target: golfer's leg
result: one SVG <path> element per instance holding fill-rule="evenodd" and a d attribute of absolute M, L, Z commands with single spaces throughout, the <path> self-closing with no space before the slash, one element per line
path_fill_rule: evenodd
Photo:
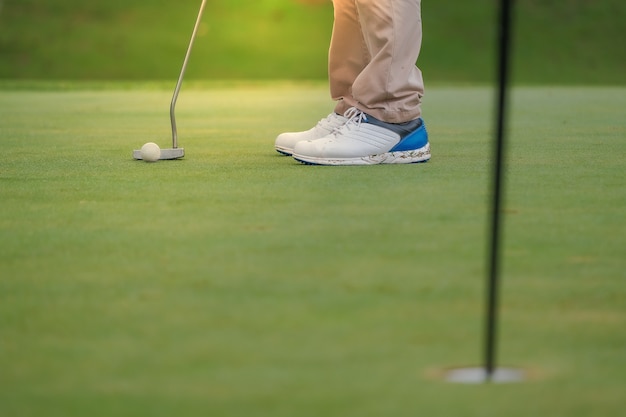
<path fill-rule="evenodd" d="M 359 109 L 381 120 L 392 123 L 400 123 L 415 119 L 421 115 L 420 105 L 424 90 L 421 71 L 415 65 L 420 52 L 422 36 L 420 0 L 355 0 L 358 16 L 366 46 L 372 58 L 355 80 L 352 86 L 352 95 Z"/>
<path fill-rule="evenodd" d="M 366 66 L 370 58 L 360 26 L 355 0 L 333 0 L 334 8 L 334 20 L 333 31 L 329 51 L 329 80 L 331 97 L 338 101 L 334 112 L 342 114 L 350 107 L 354 106 L 355 102 L 352 98 L 352 86 L 356 78 Z"/>

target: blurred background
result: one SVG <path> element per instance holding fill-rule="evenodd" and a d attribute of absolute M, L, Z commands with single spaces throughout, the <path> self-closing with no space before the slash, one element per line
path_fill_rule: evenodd
<path fill-rule="evenodd" d="M 0 80 L 168 80 L 177 78 L 201 0 L 0 0 Z M 185 79 L 271 79 L 326 80 L 326 58 L 332 28 L 333 10 L 331 0 L 209 0 Z M 626 2 L 622 0 L 518 0 L 516 4 L 514 64 L 513 79 L 517 84 L 560 84 L 619 85 L 626 84 L 626 50 L 622 44 L 626 39 Z M 424 37 L 419 65 L 428 83 L 488 83 L 493 79 L 497 8 L 499 0 L 425 0 L 422 5 Z"/>

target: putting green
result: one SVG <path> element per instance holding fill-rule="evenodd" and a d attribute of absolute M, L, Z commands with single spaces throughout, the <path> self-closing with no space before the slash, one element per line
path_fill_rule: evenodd
<path fill-rule="evenodd" d="M 626 205 L 624 155 L 626 151 L 625 88 L 516 88 L 512 98 L 505 209 L 499 363 L 528 371 L 528 382 L 504 386 L 460 386 L 443 382 L 439 376 L 447 367 L 480 365 L 491 146 L 493 90 L 482 87 L 431 87 L 424 101 L 424 114 L 434 151 L 431 163 L 405 166 L 317 167 L 303 166 L 273 151 L 273 140 L 280 131 L 306 129 L 333 109 L 324 84 L 273 83 L 185 85 L 179 98 L 177 116 L 180 144 L 187 154 L 183 160 L 148 163 L 132 160 L 132 150 L 149 141 L 169 146 L 169 90 L 156 85 L 13 85 L 0 92 L 0 135 L 4 145 L 0 173 L 0 416 L 95 416 L 128 415 L 302 416 L 621 416 L 626 378 L 625 335 Z"/>

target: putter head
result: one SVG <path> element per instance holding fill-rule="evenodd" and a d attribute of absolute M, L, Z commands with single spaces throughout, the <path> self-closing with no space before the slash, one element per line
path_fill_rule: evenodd
<path fill-rule="evenodd" d="M 184 157 L 184 148 L 170 148 L 166 149 L 160 149 L 160 156 L 159 160 L 169 160 L 178 159 Z M 133 158 L 137 160 L 142 160 L 141 150 L 133 150 Z"/>

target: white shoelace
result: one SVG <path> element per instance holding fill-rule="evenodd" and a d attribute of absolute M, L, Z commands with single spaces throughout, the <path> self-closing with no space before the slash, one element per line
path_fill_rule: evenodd
<path fill-rule="evenodd" d="M 351 107 L 344 113 L 344 117 L 348 119 L 346 123 L 334 129 L 330 134 L 336 135 L 342 128 L 347 127 L 354 125 L 354 126 L 359 127 L 361 123 L 367 119 L 367 115 L 363 112 L 355 107 Z"/>
<path fill-rule="evenodd" d="M 339 115 L 335 115 L 335 113 L 330 113 L 326 118 L 322 119 L 317 123 L 316 127 L 321 128 L 327 128 L 326 126 L 330 125 L 334 125 L 337 124 L 332 121 L 336 117 L 340 117 Z"/>

